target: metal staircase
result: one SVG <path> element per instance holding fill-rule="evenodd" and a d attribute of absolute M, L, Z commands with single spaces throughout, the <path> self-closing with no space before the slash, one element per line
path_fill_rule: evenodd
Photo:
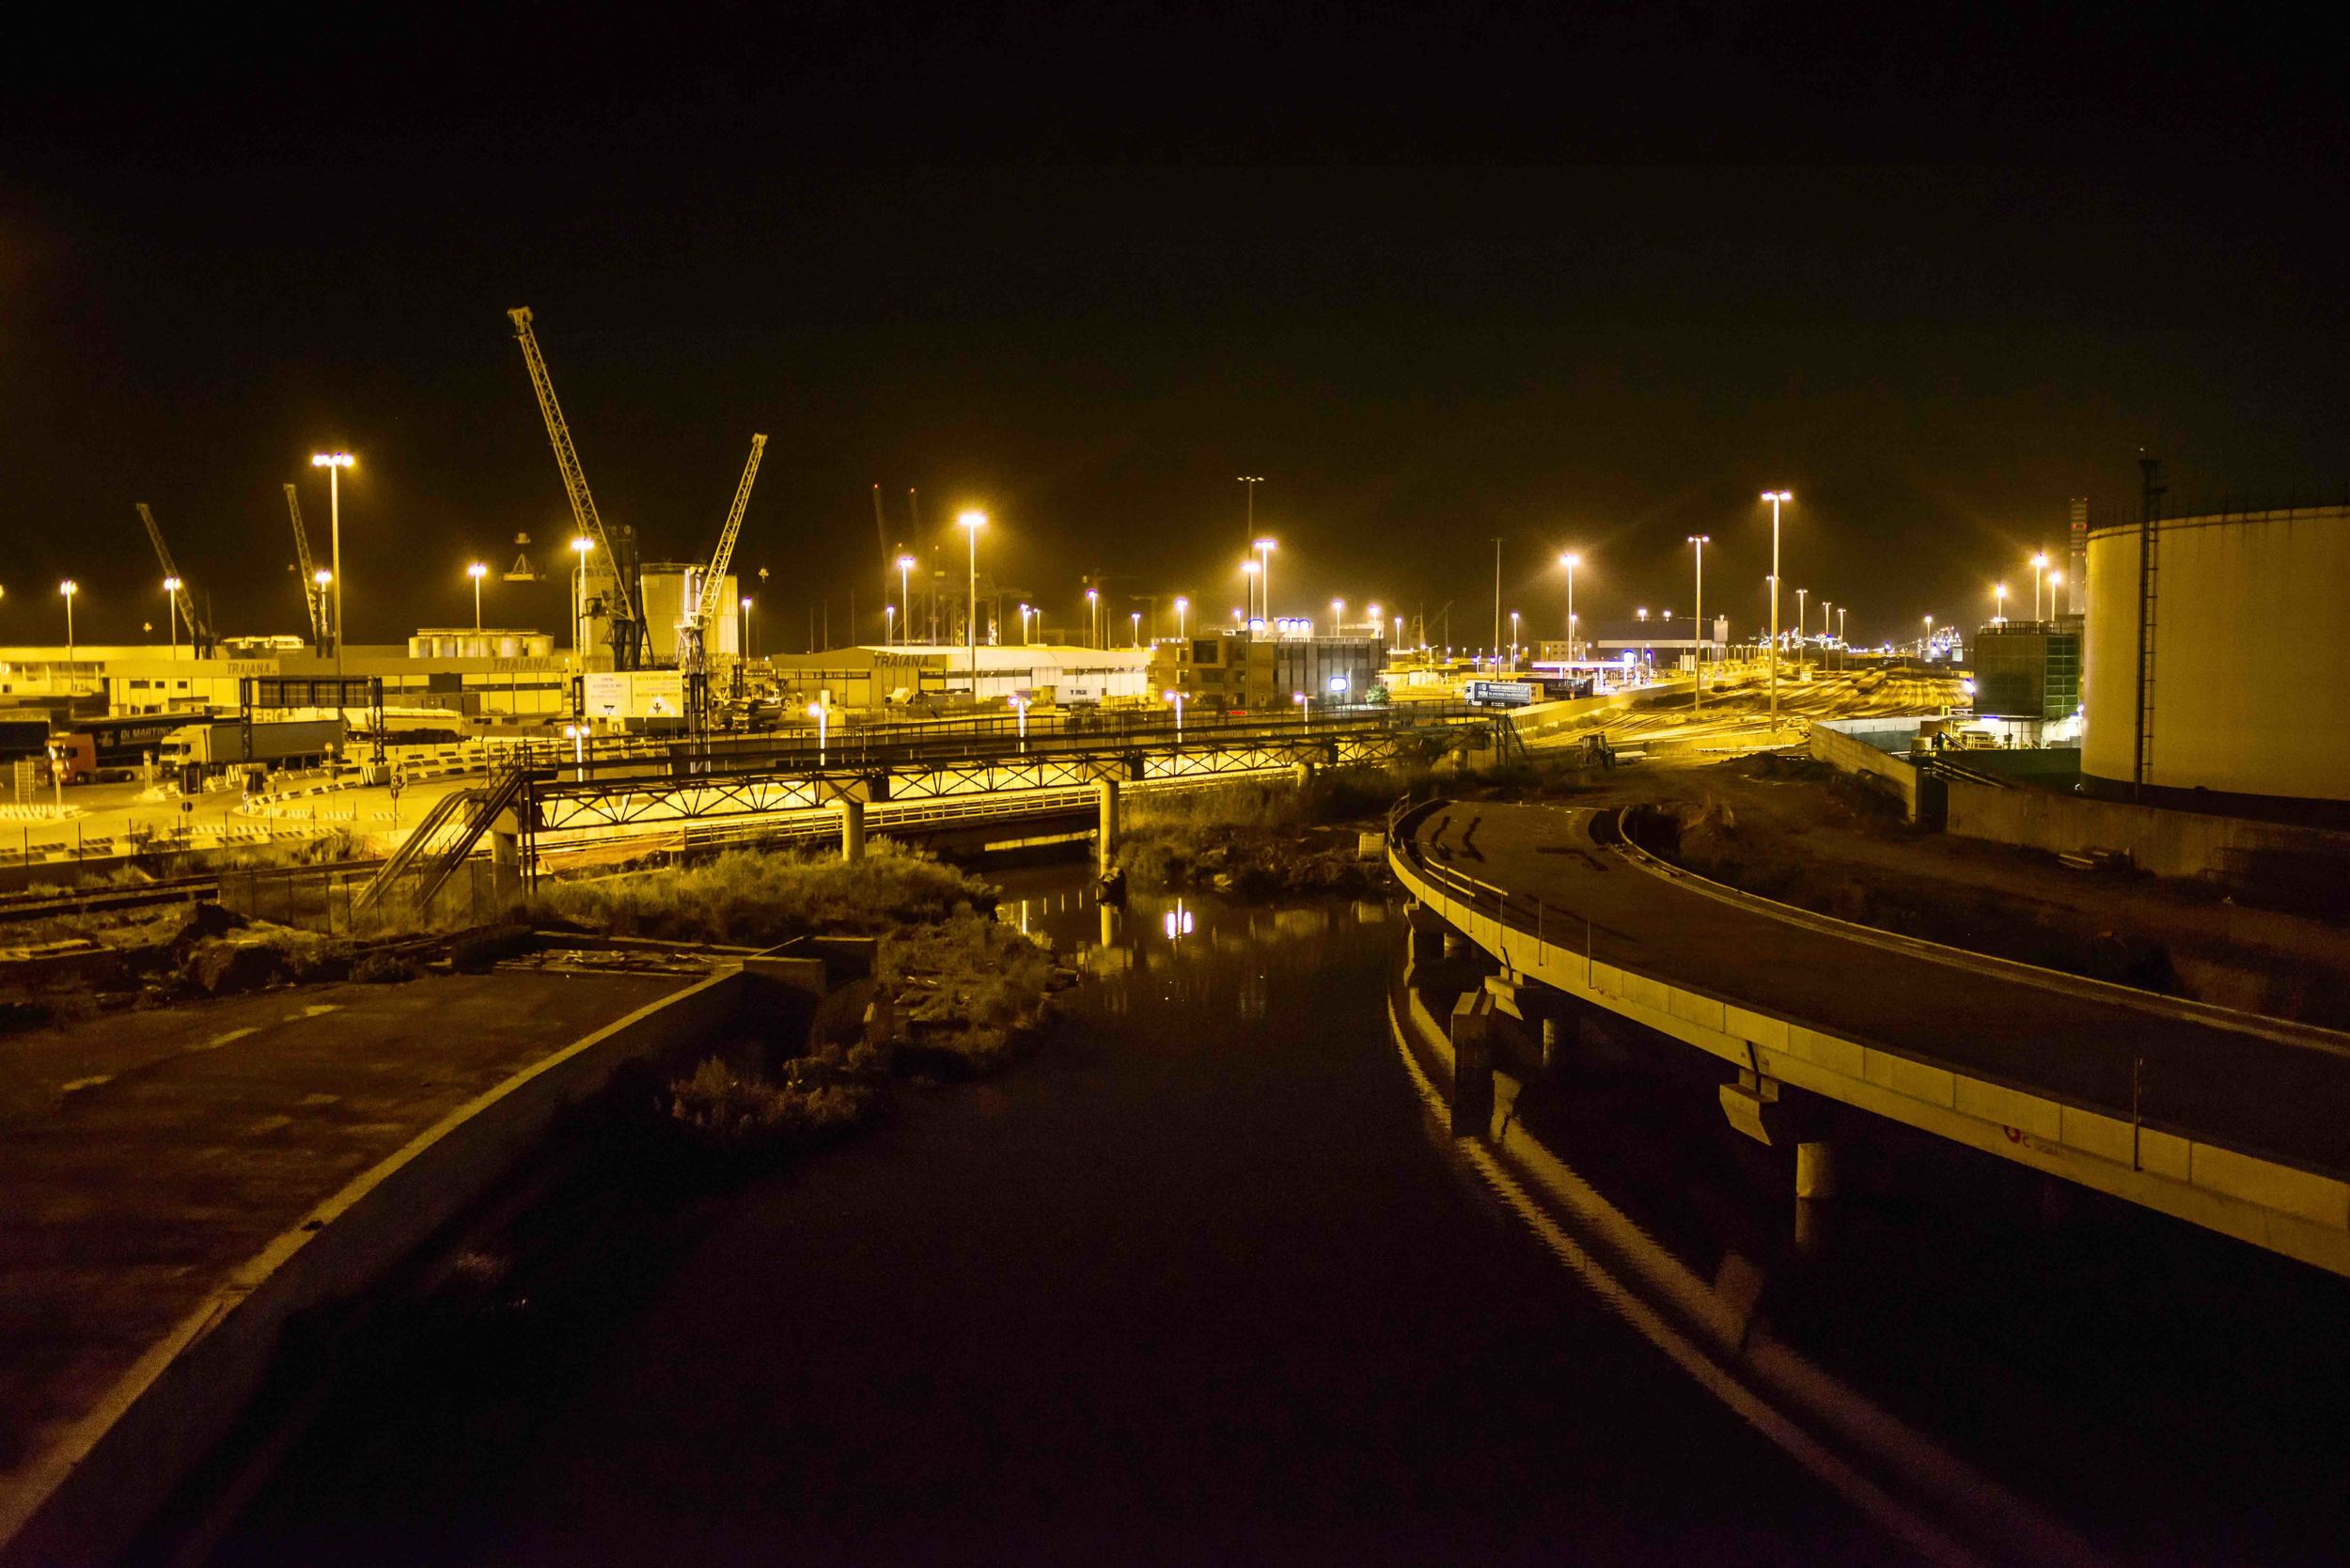
<path fill-rule="evenodd" d="M 527 820 L 530 774 L 524 766 L 510 766 L 483 786 L 455 792 L 440 799 L 352 902 L 354 913 L 381 906 L 394 888 L 410 884 L 405 902 L 416 910 L 424 909 L 505 809 L 520 807 L 518 814 Z"/>

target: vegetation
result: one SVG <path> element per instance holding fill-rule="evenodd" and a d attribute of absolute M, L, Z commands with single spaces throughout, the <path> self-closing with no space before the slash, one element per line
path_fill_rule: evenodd
<path fill-rule="evenodd" d="M 699 864 L 549 885 L 520 917 L 534 923 L 558 923 L 614 934 L 765 949 L 803 933 L 879 934 L 909 925 L 933 924 L 958 913 L 992 912 L 995 897 L 991 886 L 913 851 L 883 840 L 870 845 L 864 861 L 851 866 L 827 854 L 731 852 Z"/>

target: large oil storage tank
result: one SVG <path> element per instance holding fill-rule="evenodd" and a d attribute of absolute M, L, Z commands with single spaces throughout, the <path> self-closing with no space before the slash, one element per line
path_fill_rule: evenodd
<path fill-rule="evenodd" d="M 2087 790 L 2158 804 L 2333 821 L 2350 812 L 2350 506 L 2181 516 L 2155 525 L 2150 594 L 2141 569 L 2141 525 L 2133 522 L 2090 532 L 2082 770 Z M 2142 716 L 2139 663 L 2142 606 L 2150 597 L 2152 635 Z"/>

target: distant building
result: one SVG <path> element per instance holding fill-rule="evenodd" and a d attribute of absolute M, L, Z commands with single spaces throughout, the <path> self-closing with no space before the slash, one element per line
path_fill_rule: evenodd
<path fill-rule="evenodd" d="M 1361 701 L 1381 682 L 1385 643 L 1371 635 L 1322 636 L 1264 635 L 1242 629 L 1183 639 L 1165 639 L 1155 645 L 1150 673 L 1152 692 L 1180 691 L 1187 701 L 1224 711 L 1272 712 L 1292 708 L 1299 693 L 1323 703 Z"/>
<path fill-rule="evenodd" d="M 2035 720 L 2060 720 L 2071 717 L 2081 706 L 2083 618 L 2068 615 L 2052 621 L 2009 620 L 1983 625 L 1977 633 L 1973 647 L 1974 709 L 1984 716 Z"/>

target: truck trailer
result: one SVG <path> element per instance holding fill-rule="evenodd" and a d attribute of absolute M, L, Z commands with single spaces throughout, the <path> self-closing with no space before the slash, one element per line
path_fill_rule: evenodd
<path fill-rule="evenodd" d="M 203 777 L 229 771 L 259 772 L 321 764 L 343 745 L 344 728 L 340 719 L 331 718 L 243 722 L 232 718 L 215 719 L 177 729 L 163 739 L 159 757 L 165 769 L 180 776 L 183 788 L 194 788 Z"/>

